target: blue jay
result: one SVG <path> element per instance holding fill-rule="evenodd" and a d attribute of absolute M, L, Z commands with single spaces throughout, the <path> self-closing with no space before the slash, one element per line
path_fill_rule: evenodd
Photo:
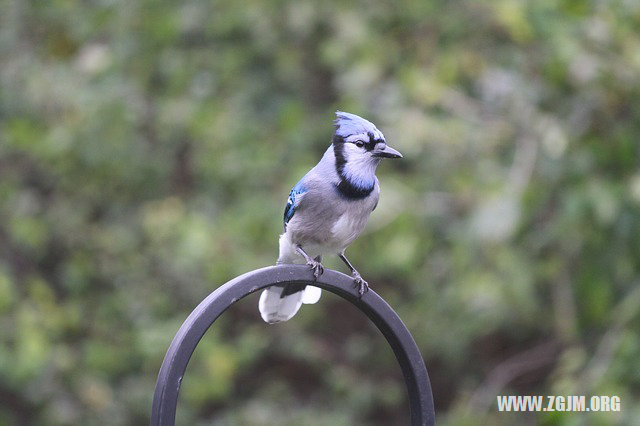
<path fill-rule="evenodd" d="M 291 190 L 284 212 L 284 233 L 280 236 L 278 264 L 306 263 L 312 270 L 316 279 L 323 273 L 322 254 L 337 254 L 350 270 L 361 297 L 368 288 L 368 284 L 345 256 L 344 251 L 362 232 L 372 211 L 376 208 L 379 197 L 379 184 L 375 172 L 382 158 L 402 158 L 401 154 L 387 145 L 383 134 L 370 122 L 354 114 L 338 111 L 334 123 L 336 130 L 331 144 L 317 165 L 310 170 Z M 264 321 L 271 323 L 286 321 L 293 317 L 303 303 L 316 303 L 320 297 L 320 288 L 296 284 L 289 284 L 284 286 L 271 286 L 262 292 L 259 302 L 259 310 Z"/>

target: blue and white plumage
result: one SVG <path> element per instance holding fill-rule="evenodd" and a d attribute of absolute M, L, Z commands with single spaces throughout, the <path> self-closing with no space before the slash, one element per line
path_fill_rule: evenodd
<path fill-rule="evenodd" d="M 336 130 L 331 144 L 318 164 L 307 173 L 291 190 L 284 212 L 284 233 L 280 236 L 278 264 L 306 263 L 312 269 L 316 278 L 324 271 L 321 262 L 323 254 L 337 254 L 349 268 L 361 295 L 368 289 L 368 285 L 343 254 L 345 249 L 360 235 L 379 200 L 379 185 L 375 172 L 382 158 L 402 158 L 399 152 L 387 146 L 384 136 L 372 123 L 356 115 L 338 111 L 334 122 Z M 298 311 L 302 303 L 316 303 L 320 296 L 320 289 L 314 286 L 296 285 L 290 284 L 286 286 L 272 286 L 262 292 L 259 303 L 259 309 L 264 322 L 275 323 L 288 320 Z"/>

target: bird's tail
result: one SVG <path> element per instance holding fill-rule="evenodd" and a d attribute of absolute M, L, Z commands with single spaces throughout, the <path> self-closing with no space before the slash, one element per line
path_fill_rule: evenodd
<path fill-rule="evenodd" d="M 270 324 L 287 321 L 295 315 L 303 303 L 308 304 L 316 303 L 319 299 L 322 291 L 317 287 L 300 284 L 287 284 L 283 286 L 274 285 L 264 290 L 261 295 L 259 301 L 259 309 L 262 319 L 266 322 Z"/>

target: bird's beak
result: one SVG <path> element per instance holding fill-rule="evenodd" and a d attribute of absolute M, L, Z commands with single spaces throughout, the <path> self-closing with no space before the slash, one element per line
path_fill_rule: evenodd
<path fill-rule="evenodd" d="M 398 151 L 386 145 L 381 146 L 383 147 L 377 148 L 377 147 L 372 151 L 372 155 L 373 157 L 384 158 L 403 158 L 402 154 Z"/>

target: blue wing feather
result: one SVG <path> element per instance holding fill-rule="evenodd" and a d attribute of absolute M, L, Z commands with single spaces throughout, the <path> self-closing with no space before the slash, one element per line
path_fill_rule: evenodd
<path fill-rule="evenodd" d="M 302 180 L 296 184 L 290 192 L 284 211 L 284 228 L 286 232 L 286 225 L 294 215 L 296 208 L 298 207 L 303 195 L 307 190 Z"/>

